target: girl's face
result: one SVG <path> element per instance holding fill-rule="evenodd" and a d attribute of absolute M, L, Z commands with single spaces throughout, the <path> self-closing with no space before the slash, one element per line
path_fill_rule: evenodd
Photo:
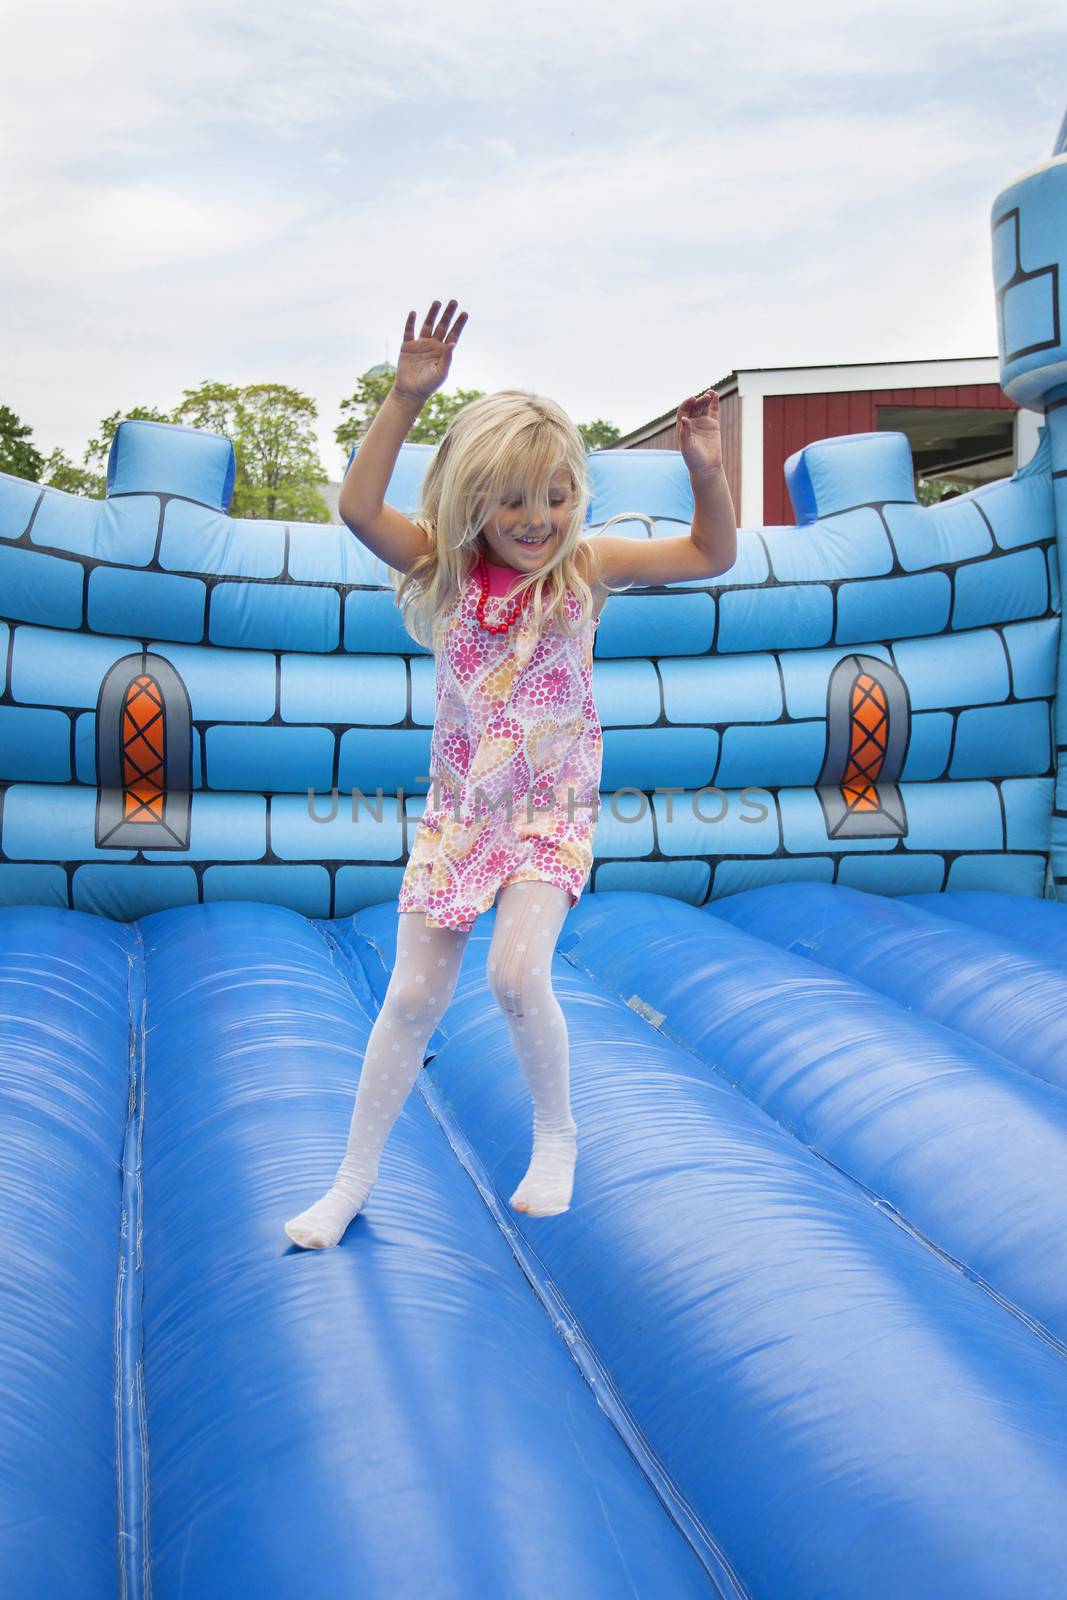
<path fill-rule="evenodd" d="M 550 487 L 551 520 L 548 526 L 529 520 L 523 503 L 520 483 L 513 484 L 490 510 L 481 532 L 488 558 L 519 571 L 531 571 L 549 563 L 559 548 L 573 514 L 574 494 L 568 469 L 561 466 L 552 476 Z"/>

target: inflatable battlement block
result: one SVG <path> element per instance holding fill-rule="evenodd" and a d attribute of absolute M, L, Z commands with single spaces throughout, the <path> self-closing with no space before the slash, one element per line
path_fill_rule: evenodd
<path fill-rule="evenodd" d="M 127 419 L 118 424 L 108 457 L 106 487 L 107 497 L 132 494 L 155 494 L 182 497 L 226 513 L 233 495 L 235 476 L 235 452 L 228 437 L 199 429 L 152 421 Z"/>
<path fill-rule="evenodd" d="M 916 503 L 911 446 L 906 434 L 900 432 L 882 431 L 816 440 L 787 458 L 783 470 L 798 526 L 806 526 L 823 517 L 862 506 L 892 502 Z"/>

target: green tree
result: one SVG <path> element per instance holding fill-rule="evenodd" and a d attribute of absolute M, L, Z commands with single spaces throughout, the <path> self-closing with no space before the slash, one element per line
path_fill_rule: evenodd
<path fill-rule="evenodd" d="M 603 419 L 599 418 L 588 424 L 577 424 L 579 433 L 583 436 L 587 451 L 610 448 L 621 438 L 620 429 Z"/>
<path fill-rule="evenodd" d="M 925 506 L 934 505 L 947 496 L 967 492 L 971 486 L 961 481 L 942 479 L 929 482 L 916 474 L 916 492 L 919 503 Z"/>
<path fill-rule="evenodd" d="M 207 381 L 194 390 L 186 390 L 170 421 L 227 435 L 234 444 L 236 463 L 235 489 L 229 510 L 232 516 L 327 523 L 331 514 L 317 487 L 329 482 L 322 468 L 313 424 L 318 414 L 314 400 L 285 384 L 265 383 L 237 387 Z"/>
<path fill-rule="evenodd" d="M 45 458 L 31 442 L 32 428 L 24 423 L 8 406 L 0 405 L 0 472 L 36 482 L 40 480 Z"/>
<path fill-rule="evenodd" d="M 174 409 L 169 420 L 180 425 L 202 429 L 229 437 L 235 444 L 239 426 L 242 390 L 237 386 L 205 380 L 196 389 L 184 389 L 182 399 Z"/>
<path fill-rule="evenodd" d="M 329 482 L 320 460 L 318 442 L 312 426 L 318 414 L 314 400 L 281 383 L 246 386 L 242 393 L 241 427 L 239 435 L 245 490 L 240 515 L 280 518 L 304 522 L 329 522 L 330 512 L 318 489 Z"/>
<path fill-rule="evenodd" d="M 45 463 L 40 481 L 47 486 L 67 493 L 99 498 L 105 494 L 105 477 L 71 461 L 62 449 L 56 447 L 49 455 Z"/>

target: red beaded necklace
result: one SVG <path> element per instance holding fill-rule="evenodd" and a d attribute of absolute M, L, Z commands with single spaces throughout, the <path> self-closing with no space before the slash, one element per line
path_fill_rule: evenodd
<path fill-rule="evenodd" d="M 486 623 L 485 612 L 489 594 L 489 575 L 488 564 L 483 552 L 479 551 L 477 568 L 480 586 L 480 595 L 476 609 L 476 616 L 481 626 L 491 632 L 506 632 L 515 624 L 533 592 L 528 588 L 517 598 L 511 600 L 504 620 L 496 624 Z"/>

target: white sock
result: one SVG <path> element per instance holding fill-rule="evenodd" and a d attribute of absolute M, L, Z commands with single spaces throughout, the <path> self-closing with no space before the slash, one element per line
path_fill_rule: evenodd
<path fill-rule="evenodd" d="M 426 928 L 424 914 L 408 912 L 398 916 L 396 961 L 383 1002 L 368 1039 L 348 1135 L 346 1152 L 332 1186 L 322 1198 L 284 1225 L 290 1240 L 306 1249 L 335 1246 L 367 1200 L 377 1177 L 381 1150 L 416 1080 L 429 1038 L 451 1000 L 469 933 L 452 929 Z"/>
<path fill-rule="evenodd" d="M 576 1128 L 569 1100 L 569 1039 L 566 1022 L 551 985 L 551 964 L 557 938 L 572 902 L 566 889 L 531 879 L 507 886 L 501 893 L 487 965 L 489 983 L 506 1016 L 514 1048 L 533 1101 L 533 1152 L 528 1170 L 509 1200 L 513 1208 L 529 1216 L 550 1216 L 568 1210 L 571 1202 L 577 1149 Z"/>
<path fill-rule="evenodd" d="M 572 1118 L 566 1129 L 544 1130 L 535 1116 L 533 1154 L 526 1174 L 509 1201 L 512 1207 L 532 1216 L 554 1215 L 570 1209 L 577 1149 L 576 1126 Z"/>

